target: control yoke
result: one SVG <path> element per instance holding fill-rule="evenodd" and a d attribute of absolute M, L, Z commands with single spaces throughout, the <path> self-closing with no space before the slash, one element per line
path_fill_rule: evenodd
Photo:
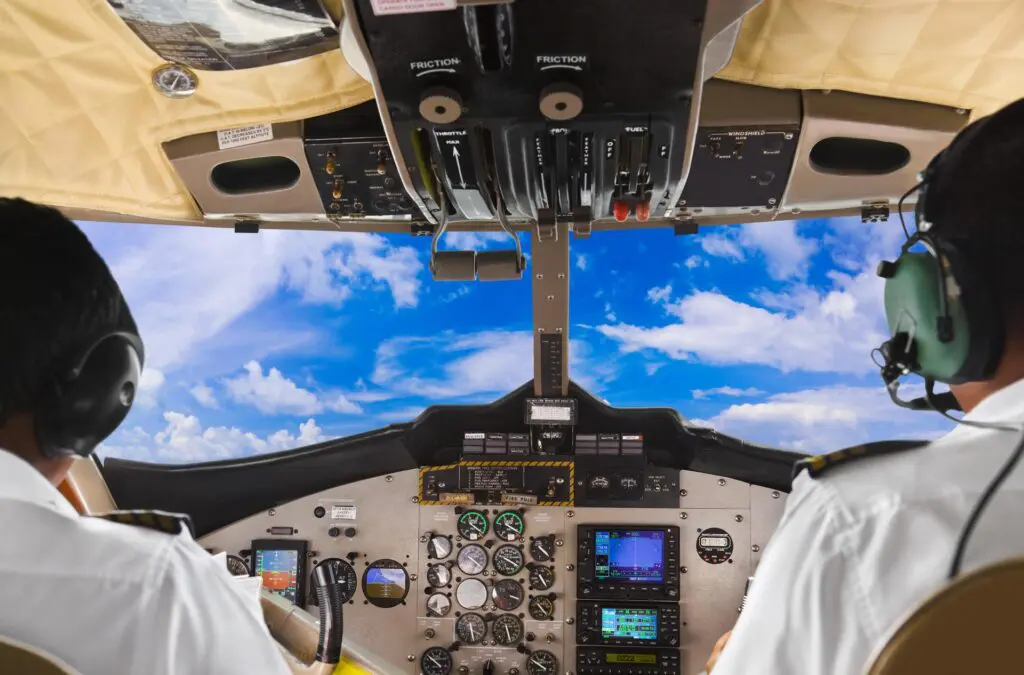
<path fill-rule="evenodd" d="M 337 568 L 325 560 L 315 567 L 313 573 L 313 585 L 320 611 L 320 629 L 316 657 L 317 662 L 328 664 L 337 664 L 341 659 L 343 634 L 343 606 L 342 595 L 344 591 L 344 581 L 339 576 Z"/>

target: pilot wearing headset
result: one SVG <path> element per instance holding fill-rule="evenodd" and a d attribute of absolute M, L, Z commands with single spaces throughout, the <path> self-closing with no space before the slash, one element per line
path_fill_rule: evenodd
<path fill-rule="evenodd" d="M 880 264 L 879 273 L 885 280 L 885 309 L 892 338 L 881 348 L 883 378 L 894 402 L 917 409 L 928 407 L 949 416 L 933 383 L 946 382 L 965 414 L 954 431 L 930 443 L 880 443 L 801 461 L 784 514 L 762 558 L 743 610 L 730 636 L 720 640 L 708 665 L 715 675 L 862 675 L 906 616 L 947 580 L 976 567 L 1024 553 L 1024 473 L 1012 471 L 1024 450 L 1024 215 L 1024 99 L 970 125 L 927 167 L 918 186 L 917 231 L 896 261 Z M 925 377 L 927 407 L 898 398 L 898 377 L 913 372 Z"/>
<path fill-rule="evenodd" d="M 185 518 L 162 519 L 170 534 L 79 515 L 57 489 L 75 458 L 87 456 L 126 418 L 137 388 L 145 352 L 134 322 L 112 274 L 81 231 L 58 211 L 19 200 L 0 199 L 0 590 L 0 635 L 46 652 L 86 675 L 144 672 L 148 675 L 290 673 L 256 607 L 232 587 L 228 572 L 191 538 Z"/>

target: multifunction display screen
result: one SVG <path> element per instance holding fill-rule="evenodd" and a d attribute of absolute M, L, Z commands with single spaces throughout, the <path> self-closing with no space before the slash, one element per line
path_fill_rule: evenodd
<path fill-rule="evenodd" d="M 653 583 L 665 583 L 665 530 L 602 529 L 594 531 L 594 540 L 595 580 L 599 582 L 638 584 Z"/>
<path fill-rule="evenodd" d="M 619 639 L 629 639 L 641 641 L 658 642 L 658 608 L 639 608 L 601 607 L 601 637 L 606 640 Z"/>
<path fill-rule="evenodd" d="M 262 587 L 287 599 L 295 604 L 298 597 L 299 563 L 299 552 L 295 550 L 257 550 L 255 554 L 255 575 L 262 578 Z"/>

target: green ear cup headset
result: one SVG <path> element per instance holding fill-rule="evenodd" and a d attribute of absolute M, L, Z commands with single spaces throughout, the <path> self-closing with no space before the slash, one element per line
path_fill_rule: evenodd
<path fill-rule="evenodd" d="M 885 281 L 884 297 L 886 317 L 891 337 L 880 349 L 882 377 L 890 394 L 898 405 L 915 409 L 941 408 L 945 411 L 959 408 L 951 394 L 933 394 L 934 382 L 957 384 L 988 379 L 998 365 L 1003 352 L 1004 330 L 1003 318 L 992 289 L 975 267 L 964 244 L 931 234 L 934 224 L 943 218 L 932 206 L 932 190 L 944 167 L 954 164 L 993 116 L 976 121 L 962 130 L 948 147 L 934 158 L 921 175 L 920 182 L 899 201 L 919 190 L 916 211 L 917 231 L 908 237 L 897 260 L 880 262 L 877 272 Z M 912 372 L 921 375 L 926 382 L 926 397 L 911 401 L 901 400 L 897 395 L 899 377 Z"/>

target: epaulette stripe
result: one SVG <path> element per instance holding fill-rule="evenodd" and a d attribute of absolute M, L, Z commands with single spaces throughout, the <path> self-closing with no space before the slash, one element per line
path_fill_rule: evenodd
<path fill-rule="evenodd" d="M 190 517 L 184 514 L 177 514 L 160 511 L 138 510 L 120 510 L 102 514 L 95 514 L 90 517 L 96 517 L 126 525 L 141 527 L 174 535 L 180 534 L 183 530 L 187 529 L 193 537 L 195 532 Z"/>
<path fill-rule="evenodd" d="M 822 455 L 817 455 L 798 460 L 794 465 L 792 476 L 795 480 L 797 475 L 805 469 L 813 479 L 832 467 L 837 466 L 858 458 L 881 456 L 914 449 L 927 445 L 928 441 L 883 441 L 879 442 L 853 446 Z"/>

